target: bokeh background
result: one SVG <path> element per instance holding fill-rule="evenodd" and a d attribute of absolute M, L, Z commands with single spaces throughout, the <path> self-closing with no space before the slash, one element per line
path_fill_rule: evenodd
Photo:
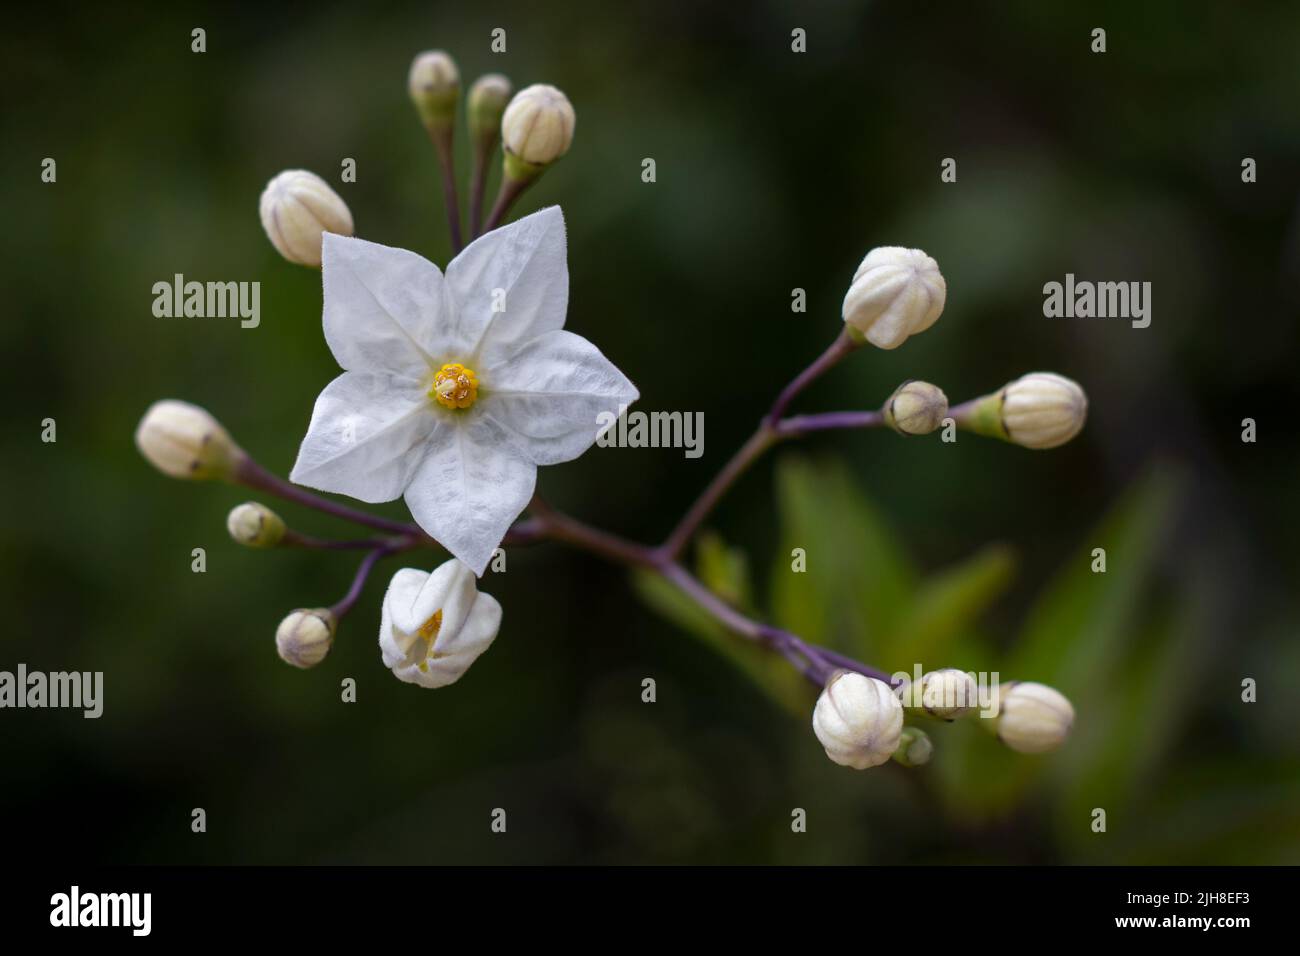
<path fill-rule="evenodd" d="M 3 500 L 1 669 L 103 670 L 106 712 L 97 722 L 68 711 L 0 711 L 0 806 L 7 848 L 94 862 L 783 863 L 1271 863 L 1300 861 L 1300 650 L 1296 642 L 1296 385 L 1300 170 L 1300 7 L 1281 3 L 604 3 L 427 3 L 38 8 L 6 13 L 1 207 Z M 556 544 L 516 550 L 483 584 L 506 608 L 500 639 L 459 684 L 433 693 L 397 683 L 381 665 L 375 641 L 385 564 L 318 670 L 298 673 L 275 658 L 272 631 L 288 609 L 336 601 L 354 572 L 351 556 L 245 552 L 227 539 L 223 518 L 244 492 L 165 480 L 136 454 L 131 432 L 150 401 L 173 396 L 205 405 L 268 467 L 287 473 L 319 389 L 337 373 L 321 335 L 319 274 L 281 261 L 258 225 L 257 195 L 279 169 L 309 167 L 337 185 L 365 237 L 446 262 L 449 252 L 433 155 L 405 94 L 408 61 L 430 46 L 453 51 L 466 82 L 489 70 L 565 88 L 578 110 L 576 145 L 519 207 L 564 206 L 572 287 L 569 327 L 593 340 L 640 386 L 644 408 L 704 412 L 706 453 L 602 448 L 539 477 L 555 504 L 634 538 L 658 539 L 753 426 L 778 387 L 837 334 L 841 298 L 859 258 L 875 244 L 920 245 L 940 261 L 950 292 L 941 322 L 897 351 L 859 354 L 805 394 L 800 410 L 874 407 L 909 376 L 938 382 L 956 402 L 1038 368 L 1080 380 L 1092 398 L 1090 426 L 1071 446 L 1045 454 L 964 436 L 955 446 L 873 432 L 821 437 L 783 450 L 748 476 L 710 522 L 701 572 L 733 601 L 887 668 L 951 665 L 1052 682 L 1076 702 L 1078 729 L 1066 749 L 1043 758 L 1011 756 L 967 724 L 936 728 L 933 764 L 856 773 L 829 763 L 808 727 L 814 693 L 695 619 L 659 588 Z M 1153 283 L 1153 324 L 1043 318 L 1042 285 L 1065 276 Z M 151 285 L 179 272 L 192 280 L 261 281 L 262 323 L 153 317 Z M 309 533 L 344 534 L 330 519 L 287 506 L 280 513 Z M 809 550 L 808 574 L 789 573 L 792 546 Z M 508 835 L 488 831 L 493 807 L 508 810 Z M 1107 574 L 1088 571 L 1093 547 L 1107 548 Z M 190 53 L 190 29 L 206 28 L 208 52 Z M 508 53 L 489 52 L 492 28 L 507 29 Z M 940 183 L 942 158 L 958 159 L 958 182 Z M 658 703 L 640 703 L 642 678 L 657 679 Z M 792 808 L 807 809 L 808 833 L 790 833 Z M 358 182 L 338 183 L 343 158 L 356 158 Z M 45 156 L 58 160 L 57 185 L 38 178 Z M 807 30 L 808 53 L 790 53 L 792 28 Z M 208 833 L 190 833 L 193 807 L 207 810 Z M 1105 55 L 1088 50 L 1096 26 L 1109 31 Z M 207 573 L 190 572 L 193 547 L 207 548 Z M 1258 161 L 1258 183 L 1242 184 L 1242 158 Z M 357 680 L 358 702 L 339 701 L 343 678 Z M 641 183 L 642 158 L 656 159 L 658 182 Z M 1258 680 L 1258 703 L 1240 701 L 1245 677 Z M 1244 417 L 1258 421 L 1258 442 L 1240 441 Z M 807 313 L 790 312 L 794 287 L 807 290 Z M 40 442 L 44 418 L 57 419 L 57 443 Z M 1095 807 L 1107 810 L 1107 833 L 1090 830 Z"/>

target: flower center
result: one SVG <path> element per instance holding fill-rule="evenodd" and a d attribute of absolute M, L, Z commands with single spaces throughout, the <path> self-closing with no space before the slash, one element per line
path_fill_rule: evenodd
<path fill-rule="evenodd" d="M 428 392 L 429 396 L 445 407 L 465 409 L 473 405 L 477 396 L 478 380 L 474 371 L 460 363 L 449 363 L 443 365 L 434 377 L 433 383 Z"/>
<path fill-rule="evenodd" d="M 440 609 L 418 628 L 417 633 L 420 638 L 426 642 L 426 648 L 425 659 L 420 661 L 418 666 L 421 671 L 428 672 L 428 661 L 439 656 L 433 652 L 434 643 L 442 624 L 442 610 Z"/>

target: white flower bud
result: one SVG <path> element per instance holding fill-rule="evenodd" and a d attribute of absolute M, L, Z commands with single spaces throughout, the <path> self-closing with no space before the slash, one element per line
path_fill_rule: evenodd
<path fill-rule="evenodd" d="M 898 247 L 879 247 L 870 251 L 859 266 L 843 303 L 842 314 L 844 321 L 872 344 L 886 350 L 898 347 L 910 336 L 929 328 L 940 316 L 946 300 L 946 283 L 935 260 L 921 250 Z"/>
<path fill-rule="evenodd" d="M 441 687 L 456 682 L 498 634 L 503 610 L 492 596 L 478 593 L 473 571 L 458 559 L 451 559 L 430 573 L 408 568 L 400 570 L 395 574 L 384 597 L 379 642 L 384 663 L 399 679 L 429 688 Z"/>
<path fill-rule="evenodd" d="M 997 736 L 1006 746 L 1023 753 L 1041 753 L 1057 749 L 1068 736 L 1074 721 L 1074 710 L 1068 699 L 1055 689 L 1036 682 L 1010 682 L 999 687 L 999 708 L 996 723 Z"/>
<path fill-rule="evenodd" d="M 926 435 L 938 429 L 948 412 L 948 401 L 944 392 L 934 384 L 918 381 L 908 381 L 898 388 L 886 403 L 883 412 L 886 425 L 903 435 Z"/>
<path fill-rule="evenodd" d="M 248 547 L 261 549 L 275 547 L 283 539 L 286 529 L 284 521 L 273 511 L 264 505 L 256 502 L 248 502 L 237 506 L 228 514 L 227 527 L 233 540 Z"/>
<path fill-rule="evenodd" d="M 854 672 L 837 672 L 828 682 L 817 701 L 813 716 L 814 731 L 830 759 L 839 764 L 858 769 L 864 769 L 887 762 L 898 748 L 903 721 L 903 710 L 898 698 L 890 687 L 882 681 Z"/>
<path fill-rule="evenodd" d="M 933 752 L 933 744 L 928 734 L 916 727 L 905 727 L 901 733 L 899 746 L 892 756 L 894 760 L 904 766 L 911 767 L 921 766 L 929 762 Z"/>
<path fill-rule="evenodd" d="M 460 90 L 460 75 L 454 60 L 445 51 L 435 50 L 421 53 L 414 58 L 408 76 L 408 93 L 426 127 L 432 129 L 449 127 L 453 119 Z"/>
<path fill-rule="evenodd" d="M 571 146 L 576 122 L 575 111 L 565 94 L 552 85 L 535 84 L 522 90 L 512 98 L 502 118 L 502 141 L 507 154 L 507 173 L 514 179 L 528 179 L 565 154 Z"/>
<path fill-rule="evenodd" d="M 351 213 L 342 198 L 320 177 L 306 170 L 287 170 L 274 177 L 262 193 L 259 205 L 260 218 L 266 234 L 279 253 L 289 262 L 320 268 L 323 233 L 327 232 L 350 237 L 355 229 Z"/>
<path fill-rule="evenodd" d="M 135 443 L 145 458 L 159 470 L 171 477 L 194 480 L 228 478 L 245 454 L 215 418 L 203 408 L 178 400 L 163 400 L 154 403 L 145 413 L 135 433 Z"/>
<path fill-rule="evenodd" d="M 910 706 L 918 706 L 930 715 L 943 720 L 952 720 L 972 712 L 979 707 L 978 686 L 972 674 L 953 668 L 947 668 L 925 673 L 917 686 L 911 688 Z"/>
<path fill-rule="evenodd" d="M 296 667 L 306 669 L 317 665 L 328 655 L 337 627 L 337 618 L 330 610 L 322 608 L 295 610 L 282 621 L 276 631 L 277 652 L 284 661 Z"/>
<path fill-rule="evenodd" d="M 1024 447 L 1035 449 L 1054 448 L 1067 442 L 1082 430 L 1087 412 L 1087 398 L 1082 388 L 1076 382 L 1055 373 L 1035 372 L 1023 376 L 1004 388 L 1001 415 L 1002 423 L 1009 440 Z"/>
<path fill-rule="evenodd" d="M 477 140 L 486 137 L 493 139 L 498 133 L 504 111 L 510 100 L 512 89 L 511 81 L 501 73 L 490 73 L 478 78 L 471 87 L 467 99 L 468 120 L 471 133 Z"/>

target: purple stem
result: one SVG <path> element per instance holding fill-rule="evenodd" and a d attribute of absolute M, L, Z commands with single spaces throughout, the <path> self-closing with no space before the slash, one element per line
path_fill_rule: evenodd
<path fill-rule="evenodd" d="M 778 396 L 765 420 L 768 427 L 774 428 L 782 417 L 792 400 L 810 384 L 850 353 L 861 346 L 852 339 L 845 328 L 826 351 L 791 381 Z"/>
<path fill-rule="evenodd" d="M 775 431 L 780 438 L 796 437 L 802 435 L 827 430 L 877 427 L 884 424 L 883 414 L 879 411 L 843 411 L 790 417 L 783 419 L 776 424 Z"/>
<path fill-rule="evenodd" d="M 357 601 L 372 570 L 379 560 L 393 553 L 399 549 L 382 547 L 377 548 L 366 555 L 359 565 L 349 590 L 341 600 L 330 608 L 335 617 L 340 619 L 350 611 Z"/>
<path fill-rule="evenodd" d="M 452 129 L 449 125 L 445 130 L 430 133 L 440 164 L 445 206 L 448 218 L 451 246 L 453 255 L 458 254 L 463 248 L 458 197 L 454 173 L 454 156 L 452 148 Z"/>
<path fill-rule="evenodd" d="M 268 471 L 251 458 L 244 458 L 236 468 L 232 479 L 238 483 L 255 490 L 259 490 L 322 512 L 360 525 L 401 535 L 425 538 L 424 533 L 415 525 L 382 518 L 318 496 L 296 486 Z"/>

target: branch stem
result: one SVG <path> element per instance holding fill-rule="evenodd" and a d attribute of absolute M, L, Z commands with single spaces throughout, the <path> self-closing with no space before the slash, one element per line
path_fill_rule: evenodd
<path fill-rule="evenodd" d="M 531 183 L 532 179 L 523 180 L 515 179 L 507 175 L 503 175 L 495 201 L 487 222 L 483 229 L 484 233 L 489 232 L 501 225 L 506 215 L 513 204 Z"/>
<path fill-rule="evenodd" d="M 383 518 L 321 497 L 292 484 L 267 470 L 250 457 L 246 457 L 236 466 L 233 479 L 237 483 L 363 526 L 395 534 L 427 539 L 427 535 L 416 525 Z"/>
<path fill-rule="evenodd" d="M 445 129 L 430 130 L 429 133 L 437 154 L 440 167 L 445 206 L 449 224 L 449 232 L 453 256 L 463 249 L 458 195 L 454 173 L 454 155 L 452 145 L 452 128 L 449 124 Z"/>

